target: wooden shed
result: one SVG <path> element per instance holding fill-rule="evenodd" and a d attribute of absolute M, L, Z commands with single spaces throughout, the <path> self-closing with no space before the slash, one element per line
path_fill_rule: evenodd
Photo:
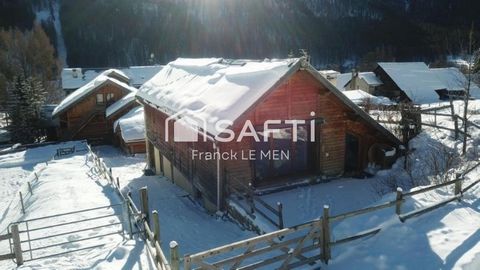
<path fill-rule="evenodd" d="M 144 111 L 143 107 L 138 105 L 115 121 L 113 125 L 113 129 L 115 134 L 114 139 L 114 144 L 119 146 L 124 152 L 130 155 L 140 153 L 146 153 L 145 134 L 145 130 Z"/>
<path fill-rule="evenodd" d="M 106 116 L 106 108 L 121 99 L 128 94 L 136 91 L 136 88 L 132 87 L 126 83 L 125 75 L 121 75 L 121 71 L 111 70 L 107 70 L 98 76 L 87 84 L 76 90 L 64 99 L 53 111 L 52 116 L 59 119 L 59 137 L 64 140 L 88 139 L 92 141 L 110 141 L 112 133 L 112 122 L 107 121 Z M 121 82 L 118 78 L 123 78 Z"/>
<path fill-rule="evenodd" d="M 229 185 L 250 184 L 255 188 L 288 185 L 307 180 L 361 174 L 364 168 L 378 159 L 377 151 L 392 154 L 401 142 L 397 138 L 371 118 L 314 69 L 304 58 L 294 59 L 254 61 L 249 60 L 199 59 L 179 59 L 170 63 L 140 89 L 137 94 L 137 99 L 144 104 L 148 163 L 159 174 L 165 175 L 175 183 L 204 201 L 207 209 L 215 210 L 222 209 Z M 232 123 L 226 127 L 219 124 L 222 119 L 229 119 Z"/>

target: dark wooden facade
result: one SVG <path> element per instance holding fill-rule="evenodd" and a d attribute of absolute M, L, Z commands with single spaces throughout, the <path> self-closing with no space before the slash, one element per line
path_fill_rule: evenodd
<path fill-rule="evenodd" d="M 89 94 L 83 97 L 58 115 L 60 121 L 59 134 L 60 138 L 64 140 L 69 140 L 86 139 L 94 141 L 111 141 L 113 132 L 113 121 L 107 121 L 105 116 L 106 108 L 130 92 L 129 91 L 113 83 L 106 81 Z M 97 102 L 97 95 L 103 95 L 103 102 Z M 114 95 L 107 101 L 107 95 Z"/>
<path fill-rule="evenodd" d="M 120 128 L 117 128 L 117 129 L 114 135 L 114 144 L 122 149 L 125 153 L 130 155 L 142 153 L 146 153 L 146 145 L 145 140 L 136 141 L 132 142 L 125 142 L 122 137 Z"/>
<path fill-rule="evenodd" d="M 150 166 L 159 174 L 163 174 L 190 193 L 203 198 L 207 209 L 214 210 L 221 205 L 227 185 L 250 184 L 256 187 L 279 185 L 313 176 L 333 177 L 348 174 L 356 174 L 362 171 L 372 159 L 370 152 L 373 146 L 384 145 L 394 147 L 398 147 L 398 140 L 385 135 L 378 127 L 367 121 L 335 94 L 331 92 L 332 87 L 327 80 L 322 81 L 311 72 L 300 69 L 289 76 L 263 97 L 239 118 L 231 129 L 238 135 L 245 121 L 249 120 L 260 130 L 266 120 L 298 120 L 315 121 L 315 141 L 310 143 L 310 124 L 299 127 L 305 131 L 309 140 L 305 142 L 290 143 L 270 137 L 267 143 L 257 143 L 250 137 L 226 143 L 210 141 L 205 142 L 185 143 L 166 142 L 165 121 L 168 116 L 146 101 L 140 100 L 144 103 L 147 135 L 147 154 Z M 251 150 L 274 149 L 275 146 L 292 151 L 288 160 L 278 162 L 270 160 L 265 161 L 242 159 L 240 155 Z M 216 160 L 203 160 L 192 158 L 194 149 L 204 152 L 234 152 L 239 154 L 238 159 Z M 173 122 L 169 123 L 169 138 L 173 138 Z"/>

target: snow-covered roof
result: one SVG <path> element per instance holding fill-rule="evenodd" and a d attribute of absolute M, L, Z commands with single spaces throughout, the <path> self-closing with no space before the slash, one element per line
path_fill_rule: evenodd
<path fill-rule="evenodd" d="M 437 77 L 441 81 L 444 83 L 449 91 L 462 91 L 466 90 L 468 84 L 468 80 L 464 74 L 457 68 L 453 67 L 447 68 L 434 68 L 430 69 Z M 471 90 L 480 90 L 478 86 L 475 83 L 471 82 Z"/>
<path fill-rule="evenodd" d="M 343 91 L 342 93 L 353 102 L 358 105 L 362 104 L 363 103 L 368 100 L 368 102 L 369 102 L 376 105 L 392 105 L 396 104 L 386 97 L 372 95 L 362 90 L 346 90 L 348 91 Z"/>
<path fill-rule="evenodd" d="M 93 69 L 71 68 L 64 68 L 61 73 L 62 83 L 62 89 L 77 89 L 83 86 L 92 80 L 106 69 Z M 136 87 L 140 87 L 142 85 L 156 74 L 161 70 L 162 66 L 158 65 L 153 66 L 133 66 L 125 68 L 120 68 L 114 69 L 119 72 L 120 76 L 125 76 L 130 80 L 130 84 Z"/>
<path fill-rule="evenodd" d="M 338 89 L 343 91 L 344 90 L 347 83 L 351 80 L 352 76 L 352 74 L 350 73 L 342 73 L 337 76 L 335 85 Z"/>
<path fill-rule="evenodd" d="M 374 86 L 382 85 L 384 83 L 374 74 L 376 73 L 370 72 L 360 72 L 359 75 L 360 78 L 364 80 L 368 84 Z"/>
<path fill-rule="evenodd" d="M 112 70 L 107 70 L 102 73 L 92 80 L 85 85 L 78 89 L 73 92 L 64 99 L 62 101 L 53 111 L 52 116 L 53 117 L 64 111 L 83 99 L 85 97 L 92 93 L 97 89 L 107 83 L 111 83 L 117 85 L 122 88 L 126 90 L 132 92 L 137 89 L 129 85 L 114 78 L 109 77 L 108 75 L 112 74 Z"/>
<path fill-rule="evenodd" d="M 337 78 L 338 75 L 340 75 L 340 72 L 333 70 L 319 70 L 318 72 L 323 76 L 328 79 L 333 79 Z"/>
<path fill-rule="evenodd" d="M 395 83 L 410 99 L 413 103 L 420 104 L 438 102 L 439 97 L 435 90 L 439 90 L 447 88 L 428 67 L 425 63 L 421 62 L 379 62 L 378 64 L 390 77 Z"/>
<path fill-rule="evenodd" d="M 156 106 L 161 110 L 171 115 L 182 112 L 182 116 L 188 115 L 196 119 L 203 119 L 207 132 L 215 136 L 221 133 L 214 125 L 219 120 L 227 120 L 234 121 L 287 74 L 300 59 L 268 60 L 261 61 L 247 60 L 235 60 L 229 61 L 219 58 L 190 59 L 180 58 L 165 66 L 161 71 L 139 89 L 137 96 Z"/>
<path fill-rule="evenodd" d="M 120 99 L 111 105 L 106 109 L 106 117 L 108 118 L 112 115 L 134 102 L 135 102 L 135 96 L 137 91 L 133 91 L 131 92 Z"/>
<path fill-rule="evenodd" d="M 118 128 L 120 128 L 121 135 L 123 140 L 128 143 L 129 142 L 139 141 L 145 139 L 145 129 L 144 114 L 144 110 L 143 106 L 139 106 L 134 108 L 126 114 L 114 122 L 114 126 L 113 127 L 115 131 Z"/>

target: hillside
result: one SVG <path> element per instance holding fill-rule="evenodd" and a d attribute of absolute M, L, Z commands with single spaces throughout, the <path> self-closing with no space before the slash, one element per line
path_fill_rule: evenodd
<path fill-rule="evenodd" d="M 113 1 L 99 0 L 89 1 L 87 6 L 84 1 L 33 0 L 0 5 L 1 14 L 6 16 L 0 22 L 0 26 L 28 28 L 39 9 L 50 9 L 51 16 L 43 19 L 43 23 L 64 58 L 61 44 L 63 39 L 68 52 L 67 63 L 71 66 L 90 66 L 94 67 L 137 65 L 167 62 L 179 56 L 192 57 L 213 56 L 252 58 L 286 57 L 290 51 L 307 48 L 315 65 L 341 64 L 348 60 L 356 62 L 380 60 L 419 60 L 432 61 L 450 54 L 458 54 L 466 49 L 467 32 L 473 21 L 478 24 L 479 20 L 476 11 L 480 10 L 480 2 L 471 0 L 358 0 L 305 0 L 299 1 L 277 0 L 254 1 L 186 0 L 139 0 L 135 1 L 121 0 Z M 61 27 L 55 24 L 58 2 Z M 59 31 L 63 31 L 63 38 L 58 39 Z"/>

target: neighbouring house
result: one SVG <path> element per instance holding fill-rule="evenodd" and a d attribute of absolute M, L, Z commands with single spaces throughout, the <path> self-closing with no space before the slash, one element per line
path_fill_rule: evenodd
<path fill-rule="evenodd" d="M 318 72 L 324 77 L 328 80 L 333 83 L 341 73 L 337 71 L 333 70 L 319 70 Z"/>
<path fill-rule="evenodd" d="M 446 88 L 438 91 L 437 92 L 441 100 L 447 100 L 451 97 L 458 98 L 462 98 L 465 96 L 467 89 L 469 85 L 467 77 L 457 68 L 453 67 L 446 68 L 431 68 L 430 71 L 444 84 Z M 470 83 L 470 96 L 476 98 L 480 98 L 480 88 L 472 80 Z"/>
<path fill-rule="evenodd" d="M 86 84 L 74 91 L 61 102 L 53 111 L 52 118 L 59 118 L 59 130 L 58 128 L 59 137 L 63 140 L 87 139 L 91 141 L 110 141 L 112 133 L 112 125 L 106 120 L 106 111 L 108 107 L 130 93 L 138 90 L 128 84 L 129 78 L 120 71 L 116 70 L 107 70 L 102 73 Z"/>
<path fill-rule="evenodd" d="M 156 75 L 142 86 L 137 93 L 137 99 L 144 105 L 147 147 L 147 159 L 149 166 L 204 202 L 206 208 L 212 210 L 222 209 L 229 187 L 242 183 L 257 188 L 290 185 L 308 179 L 312 181 L 344 175 L 359 175 L 370 164 L 390 164 L 394 162 L 400 141 L 350 100 L 316 70 L 303 58 L 279 60 L 266 60 L 184 59 L 180 58 L 168 64 Z"/>
<path fill-rule="evenodd" d="M 66 95 L 68 95 L 77 89 L 83 86 L 95 78 L 100 74 L 109 69 L 101 68 L 64 68 L 61 73 L 61 79 L 62 87 Z M 161 70 L 162 66 L 158 65 L 151 66 L 134 66 L 123 68 L 114 68 L 123 75 L 129 79 L 126 83 L 134 87 L 138 88 L 151 78 Z"/>
<path fill-rule="evenodd" d="M 115 135 L 114 142 L 119 146 L 128 154 L 146 153 L 145 135 L 145 131 L 144 108 L 141 106 L 137 106 L 124 115 L 114 122 L 113 128 Z"/>
<path fill-rule="evenodd" d="M 376 94 L 376 90 L 379 86 L 383 84 L 375 74 L 376 73 L 370 72 L 359 72 L 354 70 L 350 79 L 343 86 L 343 90 L 363 90 L 363 91 L 368 93 L 374 95 Z"/>
<path fill-rule="evenodd" d="M 438 102 L 442 91 L 446 91 L 447 87 L 429 68 L 424 62 L 380 62 L 373 72 L 384 83 L 377 88 L 376 95 L 385 96 L 393 100 L 405 102 L 411 102 L 415 104 L 425 104 Z"/>

